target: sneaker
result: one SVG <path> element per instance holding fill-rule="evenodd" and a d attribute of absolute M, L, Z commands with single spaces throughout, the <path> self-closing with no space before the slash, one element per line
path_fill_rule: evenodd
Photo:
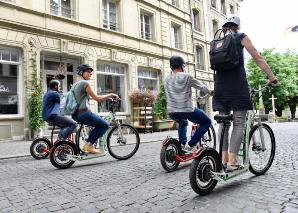
<path fill-rule="evenodd" d="M 240 165 L 238 164 L 231 164 L 227 163 L 226 170 L 228 172 L 230 172 L 244 168 Z"/>
<path fill-rule="evenodd" d="M 197 146 L 192 146 L 186 145 L 181 149 L 185 152 L 188 153 L 192 153 L 197 150 Z"/>
<path fill-rule="evenodd" d="M 83 151 L 88 152 L 86 153 L 96 154 L 100 153 L 99 150 L 95 149 L 93 145 L 85 144 L 83 147 Z"/>

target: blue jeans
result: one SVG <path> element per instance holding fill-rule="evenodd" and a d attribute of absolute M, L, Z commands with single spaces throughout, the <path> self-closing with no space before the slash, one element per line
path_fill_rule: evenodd
<path fill-rule="evenodd" d="M 87 141 L 93 144 L 95 143 L 97 139 L 103 136 L 108 129 L 109 128 L 109 124 L 99 116 L 94 113 L 90 112 L 91 111 L 87 111 L 85 112 L 77 112 L 72 115 L 73 119 L 77 121 L 79 123 L 94 127 L 95 127 L 91 132 Z"/>
<path fill-rule="evenodd" d="M 77 125 L 77 123 L 73 120 L 67 117 L 58 115 L 51 115 L 47 121 L 48 122 L 52 123 L 57 126 L 61 128 L 61 129 L 58 136 L 60 138 L 58 139 L 64 140 L 68 138 L 72 132 L 76 129 Z"/>
<path fill-rule="evenodd" d="M 189 120 L 194 123 L 199 124 L 199 126 L 191 139 L 188 143 L 191 147 L 196 145 L 207 131 L 211 125 L 211 120 L 208 116 L 203 110 L 197 108 L 192 112 L 181 112 L 173 113 L 169 114 L 170 118 L 176 121 L 179 125 L 178 134 L 180 143 L 184 145 L 187 143 L 187 138 L 186 134 L 187 132 L 188 120 Z"/>

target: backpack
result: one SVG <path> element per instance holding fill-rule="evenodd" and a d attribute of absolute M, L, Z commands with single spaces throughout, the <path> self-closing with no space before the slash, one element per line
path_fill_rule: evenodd
<path fill-rule="evenodd" d="M 211 68 L 215 71 L 224 71 L 233 69 L 239 66 L 239 54 L 237 48 L 235 35 L 231 33 L 227 33 L 229 34 L 224 33 L 222 29 L 218 29 L 220 30 L 217 30 L 214 36 L 214 40 L 210 42 L 210 49 L 209 53 L 210 59 Z M 216 39 L 216 36 L 218 32 L 220 32 L 219 37 L 220 38 Z M 223 32 L 223 37 L 220 37 Z"/>
<path fill-rule="evenodd" d="M 60 104 L 61 105 L 60 110 L 61 108 L 61 114 L 64 115 L 70 115 L 74 114 L 80 105 L 82 100 L 83 100 L 84 97 L 84 95 L 78 103 L 75 97 L 74 91 L 74 87 L 64 95 L 62 96 Z"/>

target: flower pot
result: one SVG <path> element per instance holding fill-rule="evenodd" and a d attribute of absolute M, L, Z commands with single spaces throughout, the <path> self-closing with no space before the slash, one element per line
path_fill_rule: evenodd
<path fill-rule="evenodd" d="M 174 124 L 174 121 L 172 120 L 161 120 L 157 121 L 153 121 L 153 130 L 155 131 L 168 130 L 172 128 L 173 128 Z"/>

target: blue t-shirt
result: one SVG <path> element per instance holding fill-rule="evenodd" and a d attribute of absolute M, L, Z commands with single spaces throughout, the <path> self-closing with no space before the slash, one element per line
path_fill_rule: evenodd
<path fill-rule="evenodd" d="M 44 95 L 43 100 L 42 114 L 43 120 L 47 121 L 50 117 L 50 116 L 55 115 L 59 115 L 60 113 L 60 96 L 58 92 L 53 90 L 50 90 Z"/>

